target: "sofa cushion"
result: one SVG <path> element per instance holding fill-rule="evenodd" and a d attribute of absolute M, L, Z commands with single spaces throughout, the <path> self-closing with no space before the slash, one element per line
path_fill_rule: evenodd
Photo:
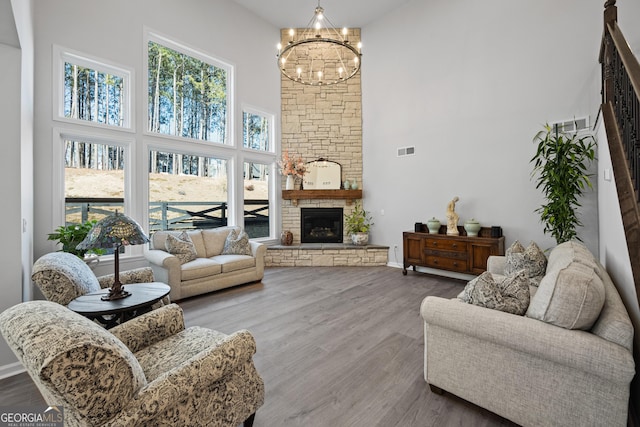
<path fill-rule="evenodd" d="M 529 304 L 529 281 L 524 269 L 515 274 L 507 277 L 501 276 L 498 280 L 489 272 L 485 272 L 468 283 L 463 291 L 458 298 L 467 303 L 519 315 L 523 315 L 526 311 Z"/>
<path fill-rule="evenodd" d="M 505 275 L 509 276 L 523 269 L 525 270 L 527 275 L 531 280 L 531 285 L 536 286 L 539 284 L 546 271 L 547 265 L 547 259 L 544 253 L 533 240 L 526 249 L 516 240 L 506 251 Z"/>
<path fill-rule="evenodd" d="M 227 335 L 217 331 L 203 328 L 197 326 L 193 326 L 167 338 L 157 343 L 144 348 L 134 354 L 143 370 L 146 377 L 147 382 L 151 382 L 157 378 L 162 374 L 170 371 L 185 363 L 202 351 L 214 346 L 216 346 L 223 342 Z"/>
<path fill-rule="evenodd" d="M 226 239 L 223 249 L 222 254 L 225 255 L 252 255 L 251 249 L 249 243 L 249 237 L 247 233 L 243 230 L 237 229 L 232 229 Z"/>
<path fill-rule="evenodd" d="M 182 233 L 179 231 L 156 231 L 151 237 L 151 249 L 166 250 L 166 240 L 168 235 L 178 236 Z M 202 235 L 200 230 L 191 230 L 187 232 L 196 249 L 197 256 L 202 258 L 206 257 L 206 252 Z"/>
<path fill-rule="evenodd" d="M 234 227 L 221 227 L 219 228 L 202 230 L 202 235 L 204 243 L 206 254 L 206 258 L 209 258 L 218 255 L 222 253 L 227 236 Z"/>
<path fill-rule="evenodd" d="M 586 330 L 590 329 L 598 318 L 605 300 L 605 292 L 604 285 L 596 270 L 597 266 L 593 257 L 588 250 L 575 242 L 568 242 L 560 245 L 551 252 L 549 259 L 549 263 L 546 274 L 540 283 L 539 288 L 532 300 L 526 315 L 533 318 L 565 328 Z"/>
<path fill-rule="evenodd" d="M 165 247 L 168 252 L 178 258 L 181 264 L 191 261 L 197 258 L 197 253 L 193 242 L 187 233 L 183 231 L 180 235 L 176 236 L 169 234 L 165 242 Z"/>
<path fill-rule="evenodd" d="M 219 255 L 213 258 L 216 262 L 220 264 L 222 269 L 222 273 L 224 273 L 255 267 L 256 261 L 255 257 L 244 255 Z"/>
<path fill-rule="evenodd" d="M 197 258 L 194 260 L 186 263 L 181 266 L 181 280 L 186 281 L 215 275 L 221 273 L 222 269 L 220 264 L 213 260 L 208 258 Z"/>

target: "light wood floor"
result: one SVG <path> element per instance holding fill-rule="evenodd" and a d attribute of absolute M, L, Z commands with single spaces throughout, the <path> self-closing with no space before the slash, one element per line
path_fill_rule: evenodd
<path fill-rule="evenodd" d="M 374 426 L 514 426 L 511 422 L 447 393 L 441 396 L 431 392 L 422 377 L 423 337 L 419 309 L 422 299 L 429 294 L 452 298 L 463 289 L 465 282 L 412 272 L 403 277 L 400 269 L 385 267 L 304 267 L 300 268 L 267 268 L 262 283 L 247 285 L 180 301 L 179 305 L 184 309 L 187 326 L 197 325 L 231 333 L 239 329 L 249 329 L 257 340 L 256 365 L 266 384 L 265 404 L 257 412 L 254 427 L 306 426 L 331 427 Z M 40 404 L 44 401 L 28 376 L 23 374 L 0 381 L 0 401 L 2 406 Z"/>

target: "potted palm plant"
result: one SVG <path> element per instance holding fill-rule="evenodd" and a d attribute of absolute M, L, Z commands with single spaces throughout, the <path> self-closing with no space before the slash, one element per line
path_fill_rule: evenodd
<path fill-rule="evenodd" d="M 56 241 L 58 243 L 62 245 L 61 251 L 70 253 L 84 260 L 87 255 L 101 255 L 107 252 L 103 249 L 97 248 L 87 250 L 85 249 L 77 249 L 76 246 L 83 241 L 94 225 L 98 221 L 92 220 L 79 224 L 71 224 L 57 227 L 53 233 L 48 234 L 48 240 Z"/>
<path fill-rule="evenodd" d="M 534 143 L 538 143 L 536 153 L 530 161 L 534 165 L 532 176 L 537 175 L 536 188 L 541 189 L 547 202 L 536 210 L 544 225 L 544 232 L 552 235 L 558 244 L 575 239 L 580 240 L 576 230 L 582 224 L 579 218 L 577 209 L 581 206 L 580 198 L 587 187 L 592 188 L 588 167 L 595 158 L 595 149 L 596 143 L 593 135 L 581 135 L 577 132 L 569 134 L 553 128 L 547 124 L 534 138 Z"/>
<path fill-rule="evenodd" d="M 345 215 L 345 230 L 350 236 L 352 243 L 356 245 L 364 245 L 368 244 L 369 232 L 371 226 L 373 225 L 372 218 L 362 207 L 359 202 L 356 202 L 354 209 L 350 214 Z"/>

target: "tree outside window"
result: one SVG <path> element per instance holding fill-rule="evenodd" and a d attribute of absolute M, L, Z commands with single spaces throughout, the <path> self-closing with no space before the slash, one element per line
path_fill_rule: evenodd
<path fill-rule="evenodd" d="M 226 143 L 227 133 L 227 70 L 172 49 L 150 40 L 148 46 L 148 131 L 154 133 L 177 136 L 212 142 Z"/>

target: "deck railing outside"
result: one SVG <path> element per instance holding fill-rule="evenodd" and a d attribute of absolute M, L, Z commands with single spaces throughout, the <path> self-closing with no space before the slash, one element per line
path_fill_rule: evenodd
<path fill-rule="evenodd" d="M 215 201 L 197 202 L 159 201 L 161 202 L 149 202 L 149 233 L 160 230 L 175 230 L 201 228 L 215 228 L 227 225 L 227 216 L 228 210 L 227 203 Z M 95 216 L 100 217 L 111 214 L 118 208 L 121 212 L 124 208 L 124 198 L 65 198 L 65 217 L 67 223 L 83 223 Z M 269 201 L 261 199 L 248 199 L 243 202 L 245 206 L 244 215 L 245 227 L 251 237 L 264 237 L 268 235 L 269 215 Z M 267 234 L 263 234 L 266 226 Z M 250 232 L 249 228 L 255 232 Z"/>

